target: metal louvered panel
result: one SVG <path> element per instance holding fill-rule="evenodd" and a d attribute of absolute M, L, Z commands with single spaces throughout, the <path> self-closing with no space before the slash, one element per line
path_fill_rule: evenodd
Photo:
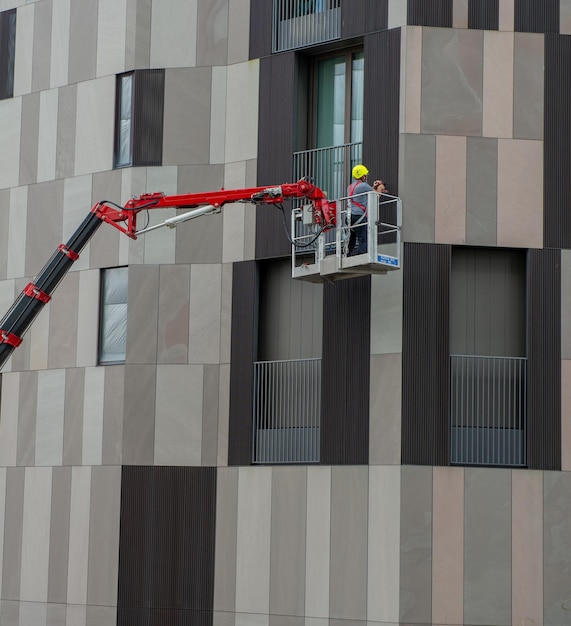
<path fill-rule="evenodd" d="M 468 7 L 468 28 L 472 29 L 487 30 L 498 30 L 499 26 L 499 0 L 469 0 Z"/>
<path fill-rule="evenodd" d="M 371 280 L 369 276 L 324 285 L 324 300 L 322 378 L 321 461 L 323 465 L 356 464 L 367 464 L 369 453 L 369 400 L 370 378 L 370 330 Z"/>
<path fill-rule="evenodd" d="M 250 24 L 249 51 L 249 59 L 261 58 L 270 55 L 272 51 L 272 0 L 250 0 Z"/>
<path fill-rule="evenodd" d="M 558 33 L 560 22 L 560 0 L 515 0 L 514 11 L 514 32 Z"/>
<path fill-rule="evenodd" d="M 561 470 L 561 251 L 553 249 L 533 249 L 528 251 L 528 344 L 529 376 L 528 467 L 532 469 Z"/>
<path fill-rule="evenodd" d="M 407 25 L 413 25 L 439 27 L 446 27 L 451 28 L 453 21 L 453 0 L 407 0 Z"/>
<path fill-rule="evenodd" d="M 132 610 L 144 618 L 160 609 L 174 610 L 205 615 L 204 626 L 212 624 L 214 577 L 215 520 L 216 512 L 216 469 L 200 467 L 154 467 L 124 466 L 122 473 L 121 522 L 119 557 L 118 612 L 127 616 Z"/>
<path fill-rule="evenodd" d="M 364 35 L 365 34 L 387 29 L 388 25 L 388 0 L 341 0 L 341 37 L 345 38 Z"/>
<path fill-rule="evenodd" d="M 402 403 L 402 463 L 414 465 L 450 465 L 449 440 L 449 399 L 450 395 L 449 350 L 449 303 L 451 247 L 447 245 L 404 243 L 403 308 L 403 380 Z"/>
<path fill-rule="evenodd" d="M 141 70 L 134 73 L 133 139 L 133 164 L 139 166 L 162 165 L 162 159 L 164 100 L 164 70 L 159 69 L 155 70 Z"/>
<path fill-rule="evenodd" d="M 14 76 L 15 45 L 16 29 L 16 9 L 0 12 L 0 99 L 10 98 L 13 96 Z"/>
<path fill-rule="evenodd" d="M 571 205 L 571 186 L 569 178 L 571 167 L 571 99 L 571 38 L 567 36 L 548 34 L 545 38 L 544 139 L 544 247 L 571 248 L 571 215 L 569 209 Z"/>
<path fill-rule="evenodd" d="M 386 182 L 389 194 L 398 195 L 399 128 L 400 78 L 401 39 L 401 29 L 394 29 L 366 36 L 364 45 L 365 69 L 363 160 L 375 179 L 379 178 Z"/>

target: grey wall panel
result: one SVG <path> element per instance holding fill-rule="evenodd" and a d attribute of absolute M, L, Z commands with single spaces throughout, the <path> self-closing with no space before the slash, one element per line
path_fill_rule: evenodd
<path fill-rule="evenodd" d="M 38 156 L 39 126 L 40 92 L 22 96 L 22 123 L 20 145 L 20 152 L 19 185 L 25 185 L 37 182 L 37 164 Z"/>
<path fill-rule="evenodd" d="M 402 415 L 402 464 L 449 465 L 449 301 L 451 246 L 445 245 L 406 243 L 404 247 L 403 308 L 403 384 Z"/>
<path fill-rule="evenodd" d="M 216 502 L 216 469 L 192 467 L 122 467 L 121 520 L 119 555 L 118 608 L 120 624 L 200 624 L 206 626 L 212 623 Z M 141 621 L 131 621 L 136 615 Z"/>
<path fill-rule="evenodd" d="M 3 541 L 4 545 L 2 567 L 2 600 L 19 600 L 20 592 L 20 584 L 22 539 L 25 472 L 24 468 L 8 468 L 6 478 L 6 499 Z"/>
<path fill-rule="evenodd" d="M 437 27 L 452 27 L 453 10 L 453 0 L 407 0 L 407 21 L 408 25 L 432 26 Z"/>
<path fill-rule="evenodd" d="M 387 29 L 388 25 L 388 0 L 341 0 L 341 38 L 343 39 L 377 31 Z"/>
<path fill-rule="evenodd" d="M 271 56 L 260 61 L 260 69 L 259 125 L 258 136 L 258 185 L 289 183 L 292 176 L 295 128 L 296 66 L 295 52 Z M 282 216 L 277 208 L 265 206 L 257 208 L 256 219 L 256 258 L 287 256 L 290 252 L 290 245 L 285 235 Z M 289 212 L 286 205 L 286 223 L 289 229 Z"/>
<path fill-rule="evenodd" d="M 77 108 L 77 84 L 73 84 L 59 89 L 58 97 L 58 120 L 56 154 L 56 178 L 73 177 L 75 164 L 75 135 Z"/>
<path fill-rule="evenodd" d="M 71 3 L 68 78 L 69 84 L 92 79 L 96 76 L 96 62 L 97 28 L 93 25 L 97 25 L 98 0 L 77 0 Z"/>
<path fill-rule="evenodd" d="M 528 251 L 528 300 L 527 304 L 528 342 L 528 426 L 527 430 L 528 452 L 528 467 L 535 469 L 556 470 L 561 469 L 561 251 L 553 249 L 533 249 Z"/>
<path fill-rule="evenodd" d="M 324 285 L 323 298 L 322 399 L 322 413 L 320 433 L 321 445 L 321 463 L 325 465 L 352 464 L 367 464 L 369 456 L 369 410 L 370 364 L 371 278 L 367 276 Z"/>
<path fill-rule="evenodd" d="M 363 160 L 375 178 L 380 178 L 385 181 L 391 194 L 398 195 L 399 131 L 401 37 L 401 28 L 365 36 L 364 49 L 365 63 L 364 120 Z M 382 89 L 378 90 L 381 83 Z"/>
<path fill-rule="evenodd" d="M 50 85 L 50 70 L 52 27 L 52 20 L 53 0 L 48 0 L 45 2 L 37 2 L 34 8 L 33 62 L 32 67 L 32 91 L 38 91 L 49 89 Z"/>
<path fill-rule="evenodd" d="M 555 33 L 559 33 L 560 13 L 560 0 L 542 0 L 539 2 L 536 0 L 515 0 L 514 9 L 514 32 L 521 32 Z"/>
<path fill-rule="evenodd" d="M 466 182 L 466 244 L 495 246 L 497 242 L 497 196 L 498 140 L 493 138 L 468 137 L 467 141 Z M 482 180 L 487 181 L 482 186 Z"/>
<path fill-rule="evenodd" d="M 232 320 L 231 333 L 230 403 L 229 428 L 228 465 L 249 465 L 251 460 L 253 401 L 253 363 L 257 357 L 257 303 L 258 273 L 255 261 L 247 261 L 233 264 Z"/>
<path fill-rule="evenodd" d="M 499 4 L 500 0 L 468 0 L 468 27 L 472 29 L 489 30 L 498 30 L 499 26 Z"/>
<path fill-rule="evenodd" d="M 66 371 L 64 413 L 63 465 L 82 465 L 83 420 L 85 368 L 71 368 Z"/>
<path fill-rule="evenodd" d="M 17 465 L 22 466 L 33 466 L 35 462 L 36 420 L 37 406 L 38 371 L 26 371 L 21 374 L 20 381 L 18 427 L 16 461 Z"/>
<path fill-rule="evenodd" d="M 571 204 L 571 180 L 568 174 L 571 168 L 571 117 L 568 113 L 571 109 L 571 37 L 559 35 L 546 35 L 545 40 L 544 163 L 544 247 L 571 247 L 571 214 L 568 209 Z"/>
<path fill-rule="evenodd" d="M 125 68 L 147 68 L 150 62 L 151 30 L 152 0 L 127 0 L 126 8 L 127 12 L 126 54 L 125 59 Z"/>
<path fill-rule="evenodd" d="M 50 529 L 50 540 L 48 590 L 47 600 L 51 603 L 67 603 L 67 595 L 69 538 L 71 491 L 71 467 L 54 467 L 53 471 L 51 500 L 52 498 Z"/>
<path fill-rule="evenodd" d="M 10 189 L 5 189 L 0 192 L 0 279 L 4 281 L 7 277 L 8 249 L 9 231 L 10 199 Z"/>
<path fill-rule="evenodd" d="M 251 35 L 249 39 L 249 58 L 252 59 L 264 57 L 271 54 L 272 44 L 272 3 L 267 0 L 250 0 L 250 31 Z M 265 84 L 260 82 L 261 85 Z"/>

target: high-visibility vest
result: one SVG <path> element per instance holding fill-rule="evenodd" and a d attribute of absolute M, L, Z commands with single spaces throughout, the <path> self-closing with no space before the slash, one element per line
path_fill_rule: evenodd
<path fill-rule="evenodd" d="M 360 208 L 365 214 L 367 211 L 367 206 L 353 199 L 352 197 L 357 187 L 362 181 L 357 180 L 349 186 L 348 193 L 349 198 L 350 196 L 350 202 Z"/>

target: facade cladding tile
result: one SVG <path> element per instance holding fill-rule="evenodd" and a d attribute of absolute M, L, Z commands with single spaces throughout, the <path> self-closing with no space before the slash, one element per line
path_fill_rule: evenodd
<path fill-rule="evenodd" d="M 498 30 L 499 26 L 499 4 L 500 0 L 469 0 L 468 7 L 468 26 L 470 29 L 489 30 Z"/>
<path fill-rule="evenodd" d="M 544 247 L 571 248 L 571 216 L 569 210 L 571 203 L 571 182 L 568 173 L 571 167 L 571 37 L 555 34 L 547 34 L 545 38 L 544 131 Z"/>
<path fill-rule="evenodd" d="M 341 37 L 342 39 L 388 29 L 388 0 L 341 0 Z"/>
<path fill-rule="evenodd" d="M 118 607 L 118 624 L 198 624 L 205 626 L 212 624 L 216 503 L 216 468 L 194 467 L 154 467 L 124 466 L 122 473 L 121 522 L 119 554 Z"/>
<path fill-rule="evenodd" d="M 413 465 L 450 465 L 449 436 L 449 335 L 450 317 L 449 306 L 451 246 L 407 242 L 404 246 L 403 305 L 403 378 L 402 401 L 402 463 Z"/>
<path fill-rule="evenodd" d="M 273 1 L 267 0 L 250 0 L 250 32 L 251 34 L 249 42 L 249 59 L 262 58 L 271 54 L 272 48 L 272 15 Z"/>
<path fill-rule="evenodd" d="M 164 88 L 165 74 L 163 69 L 136 71 L 134 85 L 135 93 L 134 102 L 135 100 L 133 127 L 135 139 L 133 147 L 133 162 L 140 166 L 162 165 L 163 129 L 164 103 Z"/>
<path fill-rule="evenodd" d="M 514 32 L 559 33 L 560 17 L 560 0 L 542 0 L 538 2 L 537 0 L 515 0 L 514 9 Z"/>
<path fill-rule="evenodd" d="M 453 24 L 453 0 L 407 0 L 407 21 L 408 25 L 451 28 Z"/>

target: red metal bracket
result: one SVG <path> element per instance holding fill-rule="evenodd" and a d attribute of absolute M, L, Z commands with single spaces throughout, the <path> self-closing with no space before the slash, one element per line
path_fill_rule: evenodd
<path fill-rule="evenodd" d="M 66 247 L 65 244 L 61 244 L 58 246 L 58 250 L 67 256 L 73 261 L 75 261 L 79 259 L 79 254 L 76 253 L 72 250 Z"/>
<path fill-rule="evenodd" d="M 0 329 L 0 343 L 5 343 L 13 346 L 14 347 L 18 347 L 22 342 L 22 338 L 12 333 L 6 332 Z"/>
<path fill-rule="evenodd" d="M 35 298 L 39 300 L 44 303 L 48 303 L 52 297 L 39 289 L 36 285 L 32 283 L 28 283 L 23 291 L 25 295 L 31 298 Z"/>

